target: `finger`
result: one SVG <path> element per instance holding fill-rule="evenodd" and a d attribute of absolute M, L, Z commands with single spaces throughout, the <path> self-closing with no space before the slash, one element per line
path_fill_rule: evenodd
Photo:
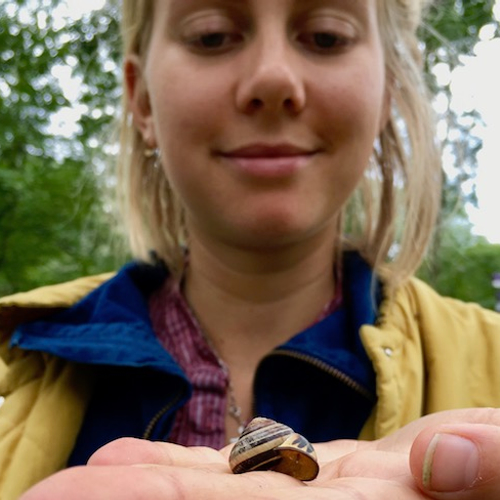
<path fill-rule="evenodd" d="M 65 499 L 80 500 L 101 500 L 108 499 L 135 500 L 141 498 L 147 498 L 152 500 L 159 499 L 162 488 L 158 481 L 153 481 L 138 467 L 91 467 L 87 466 L 67 469 L 52 476 L 39 483 L 21 496 L 19 500 L 61 500 Z M 164 498 L 168 498 L 163 491 Z"/>
<path fill-rule="evenodd" d="M 319 443 L 315 443 L 314 447 L 318 457 L 319 464 L 328 463 L 357 451 L 373 447 L 372 443 L 363 441 L 351 440 L 336 440 L 334 441 Z"/>
<path fill-rule="evenodd" d="M 401 453 L 409 453 L 415 439 L 424 429 L 438 425 L 463 423 L 496 425 L 500 427 L 500 409 L 490 408 L 475 408 L 471 409 L 463 409 L 444 411 L 428 415 L 420 418 L 408 424 L 391 435 L 375 441 L 338 440 L 325 443 L 314 444 L 320 463 L 330 462 L 350 453 L 360 450 L 374 449 L 381 451 L 391 451 Z"/>
<path fill-rule="evenodd" d="M 475 424 L 461 424 L 459 425 L 446 425 L 428 429 L 421 433 L 416 440 L 410 454 L 410 467 L 418 486 L 432 498 L 443 500 L 447 499 L 468 500 L 491 500 L 500 498 L 500 429 L 497 425 Z"/>
<path fill-rule="evenodd" d="M 408 455 L 391 452 L 385 452 L 370 450 L 365 450 L 349 454 L 335 461 L 325 465 L 321 468 L 319 476 L 317 480 L 314 484 L 324 484 L 334 479 L 345 478 L 373 478 L 399 481 L 404 484 L 409 485 L 413 484 L 408 461 Z"/>
<path fill-rule="evenodd" d="M 304 484 L 286 475 L 270 472 L 259 472 L 237 475 L 226 473 L 217 473 L 191 468 L 156 466 L 89 466 L 67 469 L 46 479 L 21 496 L 19 500 L 107 500 L 111 499 L 130 500 L 231 500 L 259 495 L 273 489 L 292 488 L 304 489 Z"/>
<path fill-rule="evenodd" d="M 411 486 L 395 481 L 391 481 L 374 478 L 341 478 L 332 480 L 332 481 L 322 486 L 307 486 L 307 489 L 295 488 L 282 488 L 268 489 L 257 493 L 241 494 L 237 497 L 246 500 L 356 500 L 384 500 L 393 499 L 416 500 L 429 500 L 426 496 L 416 488 L 414 484 Z M 215 496 L 212 500 L 216 500 Z"/>
<path fill-rule="evenodd" d="M 201 466 L 205 468 L 210 464 L 225 472 L 229 471 L 226 458 L 219 452 L 213 449 L 205 447 L 185 447 L 171 443 L 155 442 L 139 439 L 124 438 L 113 441 L 98 450 L 89 458 L 88 465 L 118 465 L 151 464 L 170 466 L 189 467 Z"/>
<path fill-rule="evenodd" d="M 443 411 L 427 415 L 414 421 L 392 434 L 368 445 L 380 450 L 389 451 L 404 452 L 409 453 L 412 445 L 417 436 L 425 429 L 439 425 L 456 424 L 486 424 L 500 427 L 500 409 L 492 408 L 471 408 L 467 409 L 462 409 Z"/>
<path fill-rule="evenodd" d="M 399 498 L 407 500 L 422 500 L 426 497 L 415 488 L 406 485 L 398 481 L 389 481 L 376 478 L 350 478 L 332 479 L 315 486 L 308 486 L 287 476 L 271 472 L 259 472 L 236 476 L 228 474 L 217 474 L 191 469 L 145 466 L 118 466 L 96 467 L 88 466 L 65 470 L 40 483 L 22 496 L 19 500 L 107 500 L 232 500 L 236 499 L 247 500 L 328 500 L 385 500 L 391 498 Z"/>

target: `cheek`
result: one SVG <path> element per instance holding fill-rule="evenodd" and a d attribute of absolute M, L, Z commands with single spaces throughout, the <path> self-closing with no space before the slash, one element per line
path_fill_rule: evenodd
<path fill-rule="evenodd" d="M 219 75 L 212 76 L 196 69 L 178 69 L 186 67 L 186 63 L 172 61 L 163 71 L 159 69 L 153 80 L 157 85 L 152 90 L 153 107 L 155 123 L 159 139 L 163 142 L 162 146 L 165 151 L 173 151 L 186 146 L 191 142 L 199 143 L 217 135 L 224 121 L 221 115 L 228 106 L 228 94 L 223 84 L 224 79 Z M 175 72 L 167 68 L 176 68 Z"/>
<path fill-rule="evenodd" d="M 155 126 L 159 146 L 162 152 L 163 164 L 170 182 L 183 200 L 197 200 L 206 196 L 206 191 L 217 191 L 215 174 L 208 166 L 207 161 L 211 153 L 211 148 L 233 123 L 229 115 L 231 107 L 228 101 L 228 91 L 221 82 L 221 75 L 201 74 L 195 70 L 165 71 L 155 77 L 155 82 L 161 82 L 152 91 Z M 179 64 L 170 63 L 169 67 L 183 67 Z M 203 178 L 203 183 L 198 182 Z"/>
<path fill-rule="evenodd" d="M 371 150 L 373 143 L 379 134 L 386 101 L 385 94 L 385 71 L 382 63 L 373 64 L 372 60 L 381 60 L 380 54 L 370 52 L 361 52 L 362 54 L 332 71 L 330 77 L 323 80 L 311 94 L 315 101 L 315 108 L 323 110 L 320 115 L 323 119 L 332 140 L 337 144 L 344 141 L 348 144 L 354 142 L 363 149 L 369 148 Z"/>
<path fill-rule="evenodd" d="M 381 93 L 368 88 L 363 84 L 351 80 L 350 87 L 337 92 L 335 96 L 325 96 L 324 101 L 332 103 L 324 107 L 325 123 L 332 123 L 333 134 L 332 138 L 334 142 L 341 142 L 345 140 L 347 144 L 354 142 L 364 149 L 367 147 L 371 148 L 379 133 L 381 119 L 382 103 Z"/>
<path fill-rule="evenodd" d="M 185 206 L 187 200 L 197 199 L 201 197 L 199 178 L 205 179 L 201 185 L 205 187 L 211 183 L 210 174 L 206 167 L 208 154 L 212 136 L 217 133 L 219 125 L 215 117 L 221 116 L 216 109 L 221 107 L 215 103 L 213 98 L 204 93 L 196 83 L 199 79 L 180 74 L 165 74 L 161 81 L 169 82 L 152 92 L 155 126 L 158 143 L 162 156 L 162 165 L 173 188 L 179 195 Z"/>
<path fill-rule="evenodd" d="M 384 82 L 384 73 L 376 68 L 368 68 L 358 67 L 334 78 L 327 84 L 322 86 L 322 90 L 315 95 L 316 102 L 314 106 L 322 111 L 316 117 L 316 124 L 327 144 L 330 144 L 333 155 L 333 162 L 328 174 L 329 179 L 327 183 L 332 191 L 332 198 L 336 198 L 338 202 L 343 203 L 348 199 L 359 183 L 369 165 L 375 142 L 379 134 L 385 99 Z"/>

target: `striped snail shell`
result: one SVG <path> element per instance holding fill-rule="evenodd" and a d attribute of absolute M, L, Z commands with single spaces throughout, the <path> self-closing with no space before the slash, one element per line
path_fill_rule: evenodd
<path fill-rule="evenodd" d="M 302 436 L 294 432 L 290 427 L 267 418 L 257 417 L 252 420 L 244 430 L 232 449 L 229 459 L 230 469 L 236 474 L 260 470 L 270 470 L 283 473 L 303 481 L 308 481 L 316 478 L 319 470 L 316 454 L 312 445 Z"/>

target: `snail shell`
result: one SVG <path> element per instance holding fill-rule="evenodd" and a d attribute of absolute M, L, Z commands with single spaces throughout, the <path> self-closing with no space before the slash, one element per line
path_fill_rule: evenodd
<path fill-rule="evenodd" d="M 290 427 L 267 418 L 257 417 L 248 424 L 232 449 L 229 459 L 230 469 L 236 474 L 259 470 L 271 470 L 289 475 L 297 479 L 305 481 L 314 479 L 319 471 L 319 467 L 313 446 L 302 436 L 294 432 Z"/>

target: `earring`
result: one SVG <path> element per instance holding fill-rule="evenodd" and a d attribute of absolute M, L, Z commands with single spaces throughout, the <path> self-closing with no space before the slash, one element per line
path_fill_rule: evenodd
<path fill-rule="evenodd" d="M 160 168 L 161 164 L 161 152 L 159 148 L 146 148 L 144 151 L 144 156 L 148 159 L 152 159 L 153 161 L 153 168 L 158 169 Z"/>

